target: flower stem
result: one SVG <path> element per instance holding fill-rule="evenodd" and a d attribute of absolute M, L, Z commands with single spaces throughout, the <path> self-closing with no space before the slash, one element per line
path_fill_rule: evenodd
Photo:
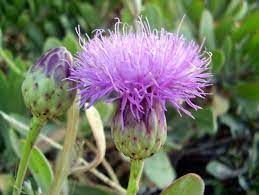
<path fill-rule="evenodd" d="M 25 144 L 23 148 L 23 151 L 19 165 L 18 171 L 13 191 L 13 195 L 19 195 L 21 192 L 22 186 L 27 169 L 29 160 L 30 158 L 31 152 L 33 148 L 41 129 L 44 125 L 46 121 L 45 119 L 41 119 L 37 117 L 33 116 L 31 123 L 29 132 L 27 136 Z"/>
<path fill-rule="evenodd" d="M 127 195 L 136 195 L 139 189 L 139 182 L 141 177 L 144 164 L 144 161 L 142 160 L 135 160 L 131 159 L 131 164 L 130 177 L 127 190 Z"/>
<path fill-rule="evenodd" d="M 57 167 L 55 175 L 55 179 L 50 187 L 49 195 L 59 195 L 62 190 L 63 187 L 69 173 L 72 159 L 72 155 L 76 139 L 77 131 L 78 131 L 79 115 L 79 107 L 75 101 L 73 105 L 70 108 L 68 112 L 68 117 L 66 134 L 64 142 L 63 148 L 60 159 L 59 160 L 56 167 Z"/>

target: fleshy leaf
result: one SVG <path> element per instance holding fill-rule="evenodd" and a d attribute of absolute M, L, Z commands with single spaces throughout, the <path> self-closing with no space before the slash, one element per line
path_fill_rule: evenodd
<path fill-rule="evenodd" d="M 176 180 L 160 194 L 163 195 L 203 195 L 205 187 L 204 181 L 202 179 L 199 175 L 192 173 L 190 173 L 183 176 Z"/>
<path fill-rule="evenodd" d="M 147 177 L 153 182 L 160 188 L 163 188 L 169 185 L 175 178 L 175 171 L 171 165 L 170 161 L 168 157 L 165 152 L 160 152 L 151 157 L 146 159 L 145 162 L 144 171 Z"/>

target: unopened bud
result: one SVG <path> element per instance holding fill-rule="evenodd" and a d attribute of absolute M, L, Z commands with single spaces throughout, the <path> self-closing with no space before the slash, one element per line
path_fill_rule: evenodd
<path fill-rule="evenodd" d="M 126 109 L 127 110 L 122 113 L 119 109 L 116 113 L 113 121 L 112 128 L 112 133 L 115 144 L 118 150 L 124 154 L 132 159 L 143 159 L 148 157 L 159 151 L 161 147 L 165 142 L 167 133 L 166 119 L 165 116 L 164 111 L 160 105 L 161 104 L 157 104 L 148 111 L 139 119 L 133 116 L 131 111 Z"/>
<path fill-rule="evenodd" d="M 74 83 L 65 79 L 70 75 L 69 67 L 73 64 L 73 59 L 69 51 L 64 47 L 60 47 L 58 48 L 50 49 L 34 64 L 26 74 L 25 79 L 22 85 L 22 92 L 26 106 L 31 110 L 32 114 L 38 117 L 47 118 L 47 119 L 54 118 L 64 113 L 72 103 L 74 99 L 75 95 L 75 90 L 70 91 L 68 90 L 74 87 Z"/>

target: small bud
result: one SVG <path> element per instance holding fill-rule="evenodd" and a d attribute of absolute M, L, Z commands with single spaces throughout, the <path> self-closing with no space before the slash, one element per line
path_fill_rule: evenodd
<path fill-rule="evenodd" d="M 115 115 L 112 125 L 112 133 L 115 144 L 118 150 L 124 154 L 132 159 L 143 159 L 148 157 L 159 151 L 161 147 L 165 143 L 167 131 L 166 126 L 166 120 L 164 112 L 161 105 L 157 104 L 144 114 L 142 116 L 139 120 L 134 117 L 130 109 L 126 109 L 123 113 L 118 109 Z"/>
<path fill-rule="evenodd" d="M 48 118 L 49 119 L 54 118 L 62 114 L 66 111 L 73 101 L 75 96 L 75 90 L 71 91 L 68 90 L 74 87 L 74 83 L 65 79 L 70 75 L 69 67 L 72 65 L 73 61 L 72 55 L 70 53 L 65 47 L 60 47 L 58 48 L 50 49 L 33 65 L 27 73 L 24 81 L 22 85 L 22 92 L 26 106 L 31 110 L 32 114 L 38 117 Z"/>

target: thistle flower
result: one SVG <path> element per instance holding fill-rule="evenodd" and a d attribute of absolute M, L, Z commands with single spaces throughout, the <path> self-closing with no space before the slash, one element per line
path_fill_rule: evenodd
<path fill-rule="evenodd" d="M 70 53 L 65 47 L 60 47 L 58 48 L 50 49 L 30 68 L 25 77 L 25 79 L 22 85 L 22 91 L 24 98 L 25 103 L 30 109 L 33 114 L 38 117 L 51 119 L 58 116 L 64 113 L 64 112 L 71 104 L 75 96 L 75 90 L 67 91 L 74 86 L 74 83 L 65 80 L 70 74 L 69 67 L 72 67 L 73 61 L 72 55 Z"/>
<path fill-rule="evenodd" d="M 209 85 L 209 78 L 208 65 L 210 61 L 210 53 L 202 51 L 202 46 L 200 46 L 193 41 L 188 42 L 182 35 L 171 33 L 163 29 L 157 30 L 158 29 L 151 30 L 148 21 L 142 21 L 140 18 L 137 22 L 136 33 L 132 29 L 118 20 L 113 31 L 108 30 L 109 36 L 104 36 L 105 31 L 101 29 L 96 30 L 93 39 L 86 41 L 81 37 L 79 29 L 77 31 L 82 50 L 78 52 L 75 61 L 75 66 L 71 68 L 71 76 L 68 78 L 76 82 L 76 88 L 80 89 L 81 101 L 81 106 L 88 100 L 91 107 L 97 100 L 103 99 L 109 102 L 116 101 L 118 106 L 112 126 L 115 143 L 120 150 L 125 154 L 131 157 L 144 158 L 156 150 L 150 148 L 155 146 L 152 141 L 146 137 L 142 137 L 138 142 L 134 141 L 134 137 L 140 136 L 140 131 L 158 134 L 156 130 L 158 125 L 162 133 L 166 128 L 166 124 L 164 114 L 166 110 L 166 102 L 170 103 L 179 113 L 183 112 L 192 117 L 192 113 L 184 107 L 184 102 L 196 110 L 202 108 L 191 101 L 197 97 L 204 98 L 206 94 L 203 89 Z M 124 152 L 130 148 L 129 143 L 133 147 L 139 147 L 141 149 Z M 147 149 L 148 152 L 144 154 L 136 153 L 138 151 Z M 165 139 L 160 139 L 161 142 L 157 148 L 161 147 Z M 165 121 L 158 123 L 151 123 L 150 120 L 161 121 Z M 127 133 L 130 135 L 128 140 L 123 139 Z M 145 141 L 150 142 L 150 144 L 142 143 Z M 125 150 L 121 148 L 125 145 Z M 121 132 L 120 136 L 117 132 Z"/>

